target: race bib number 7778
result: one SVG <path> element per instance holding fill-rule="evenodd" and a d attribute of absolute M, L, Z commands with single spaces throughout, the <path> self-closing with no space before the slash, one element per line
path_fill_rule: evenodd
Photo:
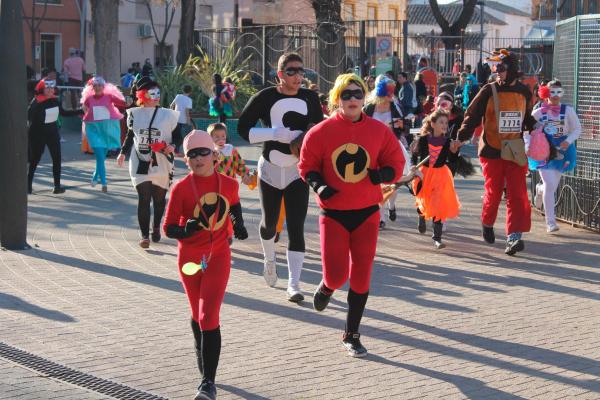
<path fill-rule="evenodd" d="M 500 111 L 499 128 L 499 133 L 501 134 L 522 133 L 521 123 L 522 125 L 523 116 L 521 111 Z"/>

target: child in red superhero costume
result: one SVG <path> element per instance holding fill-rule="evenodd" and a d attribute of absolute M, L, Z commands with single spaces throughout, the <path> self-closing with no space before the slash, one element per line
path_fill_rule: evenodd
<path fill-rule="evenodd" d="M 214 384 L 221 346 L 221 336 L 219 324 L 219 314 L 230 272 L 231 254 L 228 241 L 227 222 L 229 214 L 233 223 L 234 236 L 241 241 L 249 237 L 244 225 L 236 180 L 215 172 L 214 164 L 217 156 L 212 138 L 206 131 L 194 130 L 185 137 L 183 144 L 187 164 L 192 172 L 173 186 L 167 209 L 167 214 L 163 227 L 167 236 L 178 240 L 178 264 L 181 280 L 190 304 L 192 315 L 191 325 L 195 340 L 196 355 L 199 369 L 203 377 L 195 399 L 216 399 L 216 389 Z"/>
<path fill-rule="evenodd" d="M 368 352 L 361 344 L 358 330 L 369 292 L 372 265 L 376 250 L 379 222 L 379 204 L 382 200 L 381 183 L 394 182 L 402 175 L 405 160 L 398 141 L 389 127 L 369 117 L 361 111 L 367 89 L 363 81 L 355 74 L 343 74 L 338 77 L 330 94 L 330 106 L 337 110 L 330 118 L 318 124 L 309 131 L 303 143 L 298 167 L 302 178 L 317 192 L 317 201 L 322 210 L 319 222 L 323 265 L 323 279 L 313 297 L 314 308 L 318 311 L 324 310 L 333 292 L 350 279 L 350 288 L 348 294 L 348 311 L 343 343 L 351 357 L 362 357 Z"/>
<path fill-rule="evenodd" d="M 485 181 L 482 214 L 482 232 L 484 240 L 491 244 L 495 242 L 494 224 L 505 187 L 507 201 L 506 234 L 507 236 L 505 254 L 513 255 L 525 248 L 522 233 L 530 231 L 531 221 L 531 212 L 526 183 L 527 162 L 523 138 L 523 131 L 531 131 L 537 121 L 532 117 L 531 92 L 527 86 L 518 81 L 518 60 L 514 54 L 502 49 L 489 59 L 498 78 L 496 82 L 489 83 L 482 88 L 466 110 L 464 121 L 457 135 L 458 140 L 453 143 L 453 147 L 459 147 L 461 143 L 471 139 L 475 130 L 483 123 L 483 130 L 478 151 Z"/>

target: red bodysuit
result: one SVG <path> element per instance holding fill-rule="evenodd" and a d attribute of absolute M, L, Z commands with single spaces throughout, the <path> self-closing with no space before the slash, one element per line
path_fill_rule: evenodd
<path fill-rule="evenodd" d="M 323 281 L 328 288 L 334 290 L 342 286 L 349 277 L 351 289 L 357 293 L 366 293 L 369 289 L 372 264 L 375 254 L 379 222 L 378 205 L 382 199 L 381 185 L 373 183 L 369 177 L 369 169 L 392 168 L 396 179 L 402 175 L 405 160 L 397 139 L 390 129 L 382 123 L 363 114 L 360 121 L 352 122 L 346 119 L 338 113 L 312 128 L 307 134 L 303 143 L 298 167 L 302 178 L 307 180 L 307 175 L 314 171 L 321 175 L 325 184 L 338 192 L 324 201 L 317 195 L 318 205 L 324 210 L 320 218 L 320 230 L 323 266 Z"/>
<path fill-rule="evenodd" d="M 190 237 L 178 240 L 178 265 L 182 282 L 191 307 L 193 320 L 198 322 L 202 331 L 219 328 L 219 314 L 230 272 L 231 254 L 229 246 L 227 228 L 229 221 L 229 207 L 239 203 L 238 184 L 236 180 L 214 172 L 210 177 L 202 177 L 190 174 L 175 184 L 172 189 L 163 226 L 165 232 L 168 225 L 185 226 L 188 219 L 199 218 L 202 228 Z M 204 256 L 208 265 L 207 269 L 191 276 L 181 273 L 182 266 L 188 262 L 200 263 Z M 208 223 L 200 211 L 198 203 L 202 204 L 205 216 L 209 219 Z M 194 193 L 192 179 L 194 179 L 198 199 Z"/>

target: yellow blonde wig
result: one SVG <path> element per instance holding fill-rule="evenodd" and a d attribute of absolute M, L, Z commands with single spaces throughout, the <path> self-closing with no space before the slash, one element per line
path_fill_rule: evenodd
<path fill-rule="evenodd" d="M 329 94 L 329 101 L 328 103 L 330 111 L 333 111 L 337 109 L 340 98 L 342 91 L 346 89 L 350 84 L 355 84 L 361 88 L 366 95 L 368 91 L 366 85 L 362 79 L 357 75 L 353 73 L 348 73 L 346 74 L 342 74 L 337 77 L 334 86 L 331 90 Z"/>

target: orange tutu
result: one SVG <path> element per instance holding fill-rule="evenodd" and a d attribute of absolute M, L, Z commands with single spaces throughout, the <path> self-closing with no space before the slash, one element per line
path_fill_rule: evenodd
<path fill-rule="evenodd" d="M 454 181 L 450 169 L 446 166 L 438 168 L 430 168 L 422 166 L 420 169 L 424 177 L 423 179 L 417 178 L 413 181 L 413 193 L 416 193 L 416 204 L 422 214 L 427 220 L 433 218 L 444 221 L 458 216 L 460 205 L 459 200 L 454 188 Z M 419 191 L 418 188 L 422 181 L 422 185 Z"/>

